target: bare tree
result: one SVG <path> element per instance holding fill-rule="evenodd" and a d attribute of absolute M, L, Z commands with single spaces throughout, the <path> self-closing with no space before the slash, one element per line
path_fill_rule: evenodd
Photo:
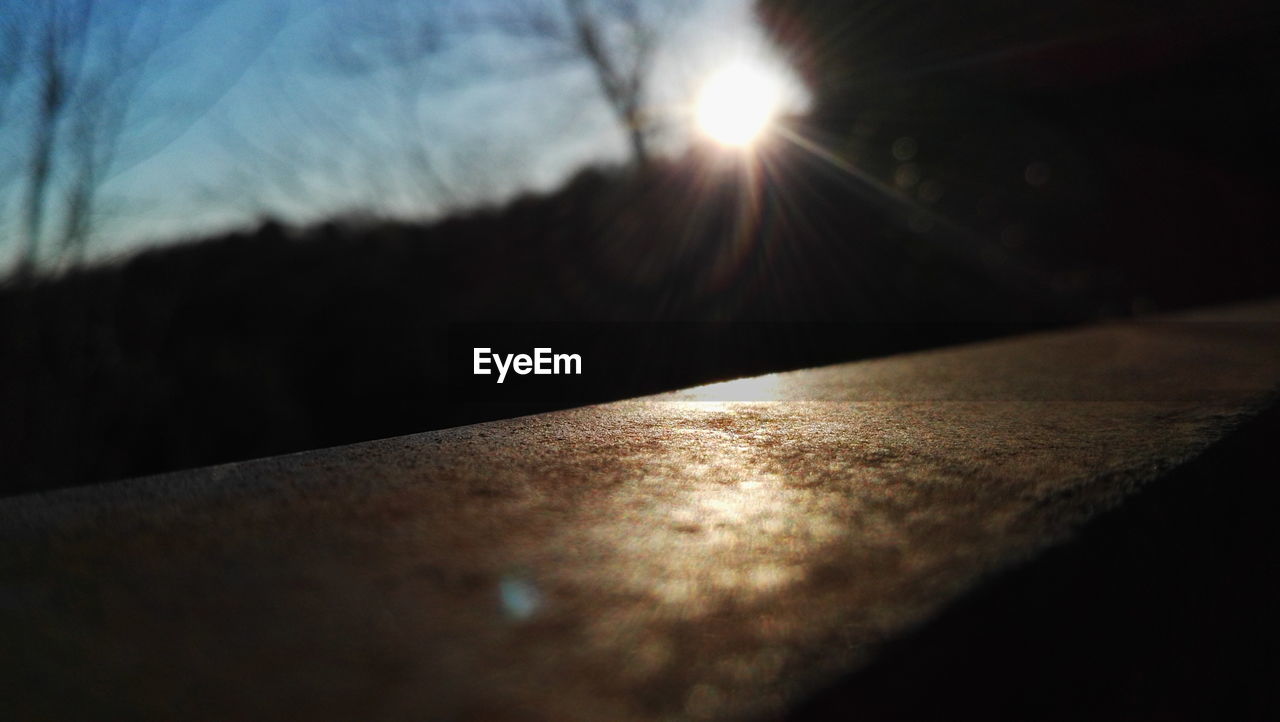
<path fill-rule="evenodd" d="M 464 23 L 474 28 L 490 27 L 514 39 L 543 44 L 560 53 L 558 59 L 584 61 L 591 70 L 602 98 L 625 133 L 633 160 L 638 166 L 646 163 L 651 153 L 651 140 L 659 125 L 658 119 L 649 107 L 653 63 L 663 36 L 669 30 L 681 5 L 669 0 L 511 0 L 494 11 L 481 15 L 473 15 Z"/>
<path fill-rule="evenodd" d="M 253 111 L 272 116 L 278 132 L 248 132 L 231 112 L 218 113 L 211 126 L 231 162 L 231 172 L 200 185 L 196 202 L 260 216 L 309 216 L 319 207 L 336 214 L 399 214 L 441 209 L 454 203 L 455 185 L 440 162 L 441 149 L 435 147 L 427 102 L 434 79 L 428 71 L 431 39 L 427 35 L 436 26 L 427 20 L 433 6 L 410 7 L 398 2 L 367 6 L 334 5 L 304 72 L 295 67 L 267 68 L 275 92 Z"/>
<path fill-rule="evenodd" d="M 449 201 L 453 191 L 439 167 L 431 141 L 424 102 L 437 78 L 424 66 L 442 46 L 446 7 L 440 3 L 383 2 L 373 6 L 341 7 L 329 18 L 334 22 L 321 53 L 322 64 L 347 75 L 379 76 L 379 83 L 364 83 L 369 90 L 379 93 L 390 116 L 382 118 L 376 135 L 350 124 L 334 124 L 332 114 L 312 108 L 311 115 L 329 120 L 330 128 L 338 127 L 348 142 L 372 150 L 374 146 L 383 146 L 383 153 L 374 153 L 375 157 L 389 152 L 399 156 L 408 180 L 424 198 Z"/>
<path fill-rule="evenodd" d="M 501 39 L 538 52 L 532 64 L 537 72 L 583 62 L 590 70 L 600 96 L 624 132 L 633 162 L 644 165 L 651 153 L 652 139 L 659 126 L 658 118 L 648 106 L 654 60 L 663 37 L 677 17 L 681 4 L 674 0 L 496 0 L 486 3 L 411 3 L 403 1 L 381 3 L 374 8 L 361 8 L 357 16 L 345 16 L 326 46 L 328 63 L 349 71 L 365 73 L 382 72 L 392 79 L 402 108 L 420 113 L 429 75 L 422 72 L 422 60 L 450 49 L 455 38 L 497 34 Z M 424 147 L 409 148 L 412 157 L 428 166 L 429 153 Z M 500 76 L 513 68 L 489 67 L 469 71 Z M 424 139 L 419 127 L 410 127 L 411 138 Z"/>
<path fill-rule="evenodd" d="M 159 48 L 179 37 L 219 0 L 200 0 L 183 6 L 178 14 L 162 0 L 140 0 L 128 3 L 108 3 L 101 0 L 48 0 L 34 4 L 12 3 L 0 8 L 0 126 L 17 167 L 3 169 L 19 188 L 16 229 L 21 241 L 17 272 L 20 277 L 31 277 L 43 262 L 60 259 L 74 264 L 82 258 L 100 216 L 100 196 L 104 182 L 110 177 L 129 123 L 133 121 L 151 59 Z"/>
<path fill-rule="evenodd" d="M 458 82 L 549 77 L 554 71 L 570 68 L 588 69 L 596 93 L 623 131 L 632 160 L 639 166 L 648 161 L 660 119 L 648 106 L 654 60 L 664 35 L 680 15 L 677 0 L 487 0 L 484 4 L 457 0 L 383 0 L 377 3 L 333 4 L 328 8 L 305 73 L 289 67 L 268 102 L 255 111 L 276 114 L 278 134 L 248 133 L 230 116 L 218 124 L 221 140 L 234 166 L 229 175 L 202 185 L 196 203 L 233 207 L 257 215 L 308 216 L 321 206 L 337 213 L 429 214 L 477 202 L 508 189 L 509 179 L 495 170 L 521 161 L 494 162 L 494 157 L 526 154 L 529 142 L 488 137 L 477 129 L 473 138 L 457 128 L 455 118 L 440 118 L 438 99 L 458 89 Z M 486 56 L 495 38 L 504 50 Z"/>
<path fill-rule="evenodd" d="M 16 84 L 17 77 L 21 68 L 27 42 L 27 35 L 23 26 L 23 13 L 15 9 L 0 12 L 0 128 L 4 128 L 9 99 Z"/>
<path fill-rule="evenodd" d="M 29 46 L 26 17 L 32 11 L 15 3 L 0 7 L 0 221 L 7 210 L 7 193 L 21 175 L 22 162 L 16 147 L 9 137 L 14 127 L 11 99 L 19 85 Z M 1 231 L 4 225 L 0 224 Z"/>

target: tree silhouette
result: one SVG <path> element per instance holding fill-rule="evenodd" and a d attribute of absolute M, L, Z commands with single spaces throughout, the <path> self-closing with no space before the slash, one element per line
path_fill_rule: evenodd
<path fill-rule="evenodd" d="M 601 98 L 624 133 L 634 164 L 645 165 L 651 154 L 652 139 L 660 124 L 649 106 L 653 62 L 664 35 L 677 18 L 682 6 L 673 0 L 508 0 L 480 5 L 383 3 L 374 8 L 364 8 L 343 21 L 339 32 L 330 35 L 326 47 L 328 62 L 343 69 L 370 74 L 390 70 L 404 107 L 416 107 L 423 94 L 423 76 L 416 64 L 425 58 L 449 49 L 452 40 L 490 34 L 540 50 L 534 70 L 548 70 L 579 62 L 589 67 Z M 413 152 L 425 158 L 426 151 L 417 147 Z M 496 75 L 512 68 L 495 68 Z"/>
<path fill-rule="evenodd" d="M 17 276 L 30 279 L 44 262 L 80 262 L 103 214 L 101 192 L 119 158 L 129 126 L 161 111 L 162 105 L 143 102 L 142 91 L 155 52 L 194 25 L 219 0 L 207 0 L 183 6 L 180 13 L 159 0 L 113 3 L 102 0 L 50 0 L 39 3 L 9 3 L 0 8 L 0 142 L 13 160 L 3 170 L 0 192 L 17 190 L 15 231 L 20 240 Z"/>
<path fill-rule="evenodd" d="M 603 99 L 626 135 L 633 161 L 640 166 L 648 161 L 652 136 L 658 127 L 657 120 L 648 105 L 654 57 L 664 33 L 668 30 L 678 6 L 674 3 L 661 0 L 562 0 L 558 3 L 536 2 L 513 2 L 491 17 L 496 29 L 510 36 L 544 43 L 561 50 L 566 57 L 585 62 L 590 68 Z"/>

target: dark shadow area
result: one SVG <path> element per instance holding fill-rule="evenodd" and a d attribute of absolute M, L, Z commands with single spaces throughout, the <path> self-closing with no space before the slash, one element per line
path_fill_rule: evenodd
<path fill-rule="evenodd" d="M 1280 496 L 1274 481 L 1274 440 L 1280 432 L 1280 411 L 1272 409 L 1167 478 L 1154 482 L 1127 503 L 1086 525 L 1072 541 L 986 583 L 919 630 L 888 645 L 869 668 L 816 694 L 787 720 L 1206 720 L 1262 720 L 1280 715 L 1280 619 L 1280 565 L 1274 555 L 1280 540 L 1273 513 Z"/>

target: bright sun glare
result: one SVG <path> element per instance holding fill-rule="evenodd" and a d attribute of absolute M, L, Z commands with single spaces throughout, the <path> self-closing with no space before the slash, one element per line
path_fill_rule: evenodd
<path fill-rule="evenodd" d="M 734 147 L 747 147 L 760 138 L 780 111 L 783 103 L 777 79 L 763 70 L 741 64 L 725 68 L 712 75 L 705 83 L 698 98 L 695 115 L 698 126 L 702 132 L 723 145 Z"/>

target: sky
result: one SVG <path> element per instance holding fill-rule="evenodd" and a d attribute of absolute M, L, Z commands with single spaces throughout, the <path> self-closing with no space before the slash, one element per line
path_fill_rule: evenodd
<path fill-rule="evenodd" d="M 370 214 L 420 219 L 499 200 L 525 189 L 549 190 L 585 164 L 623 162 L 627 145 L 584 63 L 561 59 L 547 44 L 492 32 L 447 33 L 427 56 L 391 69 L 353 68 L 343 51 L 368 49 L 359 38 L 382 38 L 383 28 L 408 28 L 406 17 L 389 18 L 383 11 L 395 2 L 364 0 L 167 0 L 165 21 L 140 27 L 148 33 L 177 29 L 176 38 L 148 56 L 120 145 L 103 185 L 89 258 L 111 258 L 149 246 L 250 224 L 269 216 L 300 224 L 336 216 Z M 652 81 L 652 104 L 664 121 L 661 149 L 673 155 L 697 140 L 688 127 L 688 111 L 699 86 L 720 67 L 743 57 L 787 73 L 756 26 L 749 0 L 700 0 L 684 4 L 659 48 Z M 1 192 L 0 259 L 16 259 L 21 183 L 9 183 Z M 0 125 L 0 146 L 20 160 L 30 130 L 14 122 Z M 474 11 L 504 0 L 442 0 L 434 6 Z M 98 0 L 98 12 L 127 8 L 133 0 Z M 431 5 L 404 3 L 406 14 Z M 792 102 L 803 103 L 798 87 Z"/>

